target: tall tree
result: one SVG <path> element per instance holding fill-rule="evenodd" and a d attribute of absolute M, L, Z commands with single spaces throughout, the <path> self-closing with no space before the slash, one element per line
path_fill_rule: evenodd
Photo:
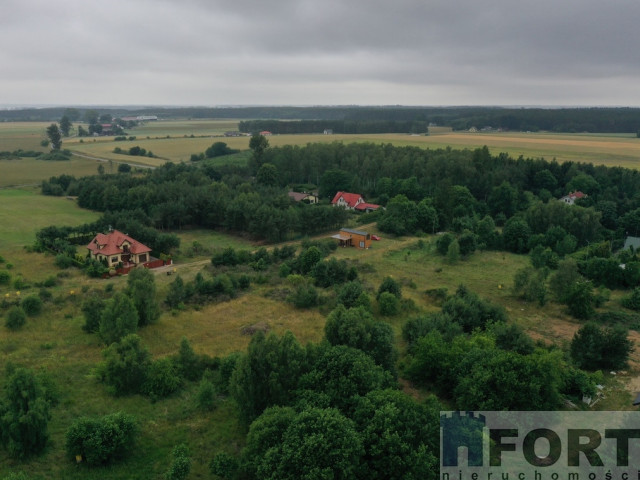
<path fill-rule="evenodd" d="M 60 130 L 65 137 L 68 137 L 69 135 L 72 124 L 68 116 L 64 115 L 61 119 L 59 123 L 59 126 Z"/>
<path fill-rule="evenodd" d="M 62 143 L 62 136 L 59 128 L 57 124 L 53 123 L 46 129 L 46 133 L 51 145 L 52 150 L 60 150 Z"/>
<path fill-rule="evenodd" d="M 42 452 L 47 443 L 48 437 L 47 425 L 50 418 L 49 403 L 46 398 L 45 391 L 40 382 L 33 372 L 19 367 L 10 375 L 5 388 L 5 397 L 0 404 L 0 443 L 6 446 L 9 452 L 13 457 L 22 458 Z"/>
<path fill-rule="evenodd" d="M 159 318 L 160 314 L 156 293 L 155 276 L 149 269 L 136 268 L 130 272 L 127 279 L 127 292 L 133 303 L 138 314 L 138 326 L 144 326 L 153 323 Z"/>

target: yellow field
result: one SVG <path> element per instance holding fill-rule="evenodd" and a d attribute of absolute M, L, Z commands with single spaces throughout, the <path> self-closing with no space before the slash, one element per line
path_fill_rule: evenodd
<path fill-rule="evenodd" d="M 0 161 L 0 186 L 36 183 L 53 175 L 68 173 L 83 175 L 95 173 L 97 167 L 96 158 L 139 165 L 158 166 L 166 161 L 181 162 L 188 161 L 191 154 L 203 152 L 215 142 L 223 141 L 233 149 L 248 150 L 249 137 L 223 137 L 224 131 L 237 130 L 237 120 L 184 120 L 150 122 L 130 130 L 127 135 L 136 137 L 134 141 L 115 142 L 113 137 L 83 138 L 68 138 L 63 140 L 63 147 L 87 157 L 75 157 L 72 162 Z M 474 149 L 486 145 L 494 155 L 505 151 L 514 158 L 521 156 L 535 158 L 543 157 L 548 160 L 585 162 L 601 165 L 640 168 L 640 140 L 631 134 L 571 134 L 500 132 L 481 133 L 453 132 L 446 128 L 434 128 L 430 136 L 395 134 L 344 135 L 303 134 L 299 135 L 275 135 L 268 137 L 270 146 L 297 145 L 303 146 L 309 143 L 358 142 L 389 143 L 400 146 L 413 146 L 432 149 L 451 147 Z M 5 122 L 0 125 L 0 150 L 44 150 L 40 145 L 47 123 L 19 123 Z M 137 145 L 153 153 L 160 158 L 136 157 L 113 153 L 114 148 L 119 147 L 125 151 Z M 107 164 L 104 168 L 115 170 L 115 166 Z"/>

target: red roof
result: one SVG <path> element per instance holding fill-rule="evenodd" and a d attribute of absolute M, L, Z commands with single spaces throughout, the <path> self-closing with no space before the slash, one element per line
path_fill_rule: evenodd
<path fill-rule="evenodd" d="M 356 211 L 357 210 L 368 210 L 366 209 L 377 210 L 380 206 L 380 205 L 363 202 L 355 206 Z"/>
<path fill-rule="evenodd" d="M 103 255 L 111 255 L 123 253 L 123 243 L 128 242 L 129 244 L 129 253 L 136 254 L 151 252 L 150 248 L 117 230 L 114 230 L 107 234 L 99 233 L 86 247 L 95 255 L 99 253 Z"/>
<path fill-rule="evenodd" d="M 360 194 L 344 192 L 338 191 L 334 197 L 331 203 L 336 204 L 341 197 L 342 197 L 349 207 L 353 208 L 357 206 L 358 201 L 362 199 L 362 197 Z"/>
<path fill-rule="evenodd" d="M 580 191 L 575 191 L 577 192 L 570 192 L 568 196 L 572 198 L 577 199 L 585 198 L 587 195 Z"/>

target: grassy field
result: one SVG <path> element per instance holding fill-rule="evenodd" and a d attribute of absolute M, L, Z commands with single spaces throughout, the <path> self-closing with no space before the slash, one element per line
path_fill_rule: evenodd
<path fill-rule="evenodd" d="M 110 284 L 115 291 L 125 288 L 127 278 L 91 279 L 74 270 L 61 271 L 53 266 L 53 257 L 24 251 L 22 245 L 31 243 L 37 229 L 50 224 L 69 225 L 91 221 L 97 215 L 78 208 L 73 201 L 60 198 L 43 198 L 32 191 L 0 190 L 0 222 L 11 227 L 0 229 L 0 255 L 15 266 L 9 272 L 33 283 L 54 275 L 58 284 L 52 288 L 53 300 L 39 317 L 29 318 L 23 330 L 12 332 L 0 325 L 0 367 L 10 362 L 49 372 L 61 388 L 61 403 L 53 410 L 50 425 L 51 443 L 46 453 L 24 464 L 10 459 L 0 451 L 0 476 L 14 470 L 24 470 L 35 478 L 104 479 L 161 479 L 170 462 L 170 452 L 174 445 L 185 441 L 189 446 L 194 464 L 190 478 L 209 478 L 207 462 L 219 451 L 236 452 L 242 448 L 244 436 L 231 401 L 222 401 L 216 410 L 206 414 L 197 410 L 195 404 L 196 385 L 190 384 L 177 395 L 154 403 L 142 396 L 114 397 L 95 379 L 93 371 L 101 357 L 103 346 L 96 336 L 82 332 L 83 319 L 80 308 L 83 295 L 92 290 L 103 290 Z M 437 310 L 438 306 L 425 292 L 430 289 L 445 287 L 451 293 L 461 284 L 484 297 L 505 306 L 511 320 L 522 325 L 533 337 L 562 344 L 570 339 L 580 324 L 565 314 L 560 306 L 552 303 L 542 309 L 512 297 L 510 288 L 515 271 L 528 263 L 528 257 L 499 252 L 478 253 L 452 266 L 435 252 L 435 236 L 394 238 L 384 236 L 367 251 L 341 247 L 333 254 L 358 266 L 367 289 L 373 295 L 384 276 L 391 275 L 402 284 L 404 297 L 413 301 L 416 310 L 387 319 L 398 336 L 398 347 L 403 348 L 399 335 L 407 316 Z M 298 310 L 283 301 L 282 291 L 288 284 L 273 271 L 267 274 L 266 283 L 253 284 L 249 292 L 231 300 L 171 313 L 165 310 L 157 323 L 138 332 L 155 358 L 176 354 L 181 337 L 187 337 L 196 352 L 219 356 L 245 349 L 251 337 L 242 334 L 243 327 L 258 324 L 265 325 L 278 334 L 290 329 L 302 343 L 319 341 L 322 337 L 327 306 L 309 310 Z M 89 470 L 76 467 L 64 454 L 64 433 L 78 416 L 107 414 L 116 411 L 134 413 L 139 420 L 142 434 L 136 452 L 124 462 L 109 468 Z M 211 250 L 228 247 L 253 249 L 259 246 L 248 240 L 205 230 L 176 231 L 183 243 L 174 268 L 187 281 L 201 271 L 215 272 L 209 261 Z M 597 408 L 628 408 L 630 395 L 626 385 L 626 377 L 618 377 L 607 399 Z M 156 270 L 156 282 L 161 299 L 175 277 Z M 0 287 L 0 297 L 16 298 L 17 292 L 11 287 Z M 334 293 L 329 289 L 320 293 L 330 305 Z M 37 293 L 37 287 L 21 291 L 22 296 Z M 359 227 L 378 234 L 374 224 Z M 242 267 L 250 275 L 255 275 L 249 267 Z M 634 340 L 640 340 L 634 331 Z"/>

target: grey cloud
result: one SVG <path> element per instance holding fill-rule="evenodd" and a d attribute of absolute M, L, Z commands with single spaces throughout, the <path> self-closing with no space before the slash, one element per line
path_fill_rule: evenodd
<path fill-rule="evenodd" d="M 221 1 L 217 0 L 115 0 L 108 2 L 21 0 L 5 0 L 0 8 L 0 41 L 4 47 L 0 53 L 0 60 L 6 68 L 0 79 L 0 103 L 180 103 L 201 104 L 224 103 L 298 103 L 523 104 L 609 104 L 640 105 L 640 53 L 640 30 L 633 24 L 640 15 L 640 3 L 627 0 L 575 0 L 530 2 L 498 0 L 428 0 L 340 0 Z"/>

